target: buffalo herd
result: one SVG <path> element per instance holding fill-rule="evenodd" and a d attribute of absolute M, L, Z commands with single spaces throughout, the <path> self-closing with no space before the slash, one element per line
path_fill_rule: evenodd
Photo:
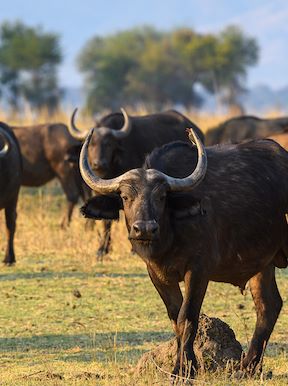
<path fill-rule="evenodd" d="M 85 217 L 103 221 L 104 231 L 97 254 L 100 259 L 111 250 L 111 222 L 119 218 L 119 211 L 123 210 L 130 243 L 133 251 L 143 259 L 152 282 L 166 306 L 178 344 L 177 357 L 173 372 L 173 377 L 183 373 L 183 353 L 189 363 L 189 374 L 192 379 L 198 369 L 193 347 L 201 307 L 209 281 L 229 283 L 243 290 L 248 282 L 255 305 L 257 317 L 255 330 L 247 353 L 242 361 L 242 368 L 252 375 L 261 364 L 265 348 L 282 307 L 282 301 L 275 279 L 275 267 L 284 268 L 288 267 L 288 151 L 288 118 L 268 119 L 246 116 L 231 119 L 203 134 L 199 128 L 185 116 L 173 110 L 142 116 L 129 116 L 125 110 L 106 115 L 90 129 L 79 130 L 75 122 L 77 109 L 72 114 L 70 127 L 60 123 L 20 127 L 12 127 L 0 122 L 0 208 L 5 210 L 8 243 L 3 263 L 10 265 L 15 263 L 13 242 L 16 225 L 16 208 L 20 186 L 40 186 L 55 178 L 59 180 L 67 200 L 68 207 L 61 224 L 64 228 L 69 225 L 73 209 L 80 197 L 84 202 L 81 212 Z M 184 281 L 184 296 L 178 285 Z"/>

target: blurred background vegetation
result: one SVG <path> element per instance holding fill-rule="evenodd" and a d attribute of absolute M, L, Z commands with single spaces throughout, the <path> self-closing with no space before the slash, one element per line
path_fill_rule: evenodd
<path fill-rule="evenodd" d="M 83 73 L 85 81 L 85 103 L 88 113 L 95 113 L 105 109 L 117 110 L 124 104 L 136 109 L 141 103 L 153 110 L 162 109 L 168 106 L 181 107 L 187 109 L 200 107 L 203 102 L 203 97 L 200 89 L 215 95 L 217 101 L 230 107 L 237 106 L 241 109 L 240 99 L 246 89 L 246 75 L 250 67 L 256 65 L 259 58 L 259 49 L 256 39 L 246 35 L 239 27 L 231 26 L 216 34 L 201 34 L 189 28 L 180 28 L 164 32 L 148 26 L 126 30 L 106 36 L 95 36 L 87 42 L 79 53 L 77 61 L 79 70 Z M 0 27 L 0 95 L 13 114 L 27 104 L 36 112 L 47 106 L 49 112 L 54 112 L 59 106 L 63 94 L 57 78 L 57 73 L 63 57 L 59 35 L 44 31 L 39 27 L 32 27 L 19 22 L 3 22 Z"/>

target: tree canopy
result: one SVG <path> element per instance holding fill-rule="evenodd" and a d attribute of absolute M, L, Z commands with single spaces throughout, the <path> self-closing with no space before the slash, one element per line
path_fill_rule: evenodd
<path fill-rule="evenodd" d="M 57 67 L 61 61 L 61 51 L 59 43 L 59 37 L 55 34 L 43 32 L 41 28 L 34 28 L 25 26 L 22 22 L 13 23 L 5 22 L 0 25 L 0 89 L 6 96 L 13 109 L 18 109 L 21 97 L 28 101 L 33 107 L 38 109 L 45 105 L 51 108 L 55 107 L 58 103 L 59 93 L 57 82 Z"/>
<path fill-rule="evenodd" d="M 90 111 L 95 112 L 105 108 L 117 109 L 121 106 L 126 104 L 135 105 L 140 102 L 159 108 L 166 104 L 180 104 L 186 106 L 199 106 L 202 102 L 201 97 L 197 91 L 196 84 L 200 84 L 212 93 L 221 92 L 226 98 L 226 103 L 235 103 L 239 95 L 245 88 L 245 80 L 249 66 L 256 65 L 258 58 L 258 46 L 255 39 L 247 36 L 238 28 L 232 26 L 217 35 L 209 34 L 200 34 L 188 28 L 182 28 L 167 32 L 158 31 L 151 27 L 145 27 L 128 30 L 104 37 L 96 36 L 88 42 L 78 57 L 79 70 L 84 73 L 86 79 L 87 95 L 87 106 Z"/>

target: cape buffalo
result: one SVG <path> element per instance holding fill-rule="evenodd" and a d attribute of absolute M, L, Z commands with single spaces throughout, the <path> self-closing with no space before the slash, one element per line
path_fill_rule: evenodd
<path fill-rule="evenodd" d="M 187 118 L 176 111 L 172 110 L 160 113 L 141 116 L 129 116 L 123 108 L 121 113 L 116 113 L 110 114 L 102 118 L 96 125 L 92 138 L 88 156 L 93 170 L 99 177 L 106 178 L 112 178 L 122 174 L 128 170 L 139 167 L 143 164 L 146 155 L 151 152 L 154 148 L 175 140 L 188 140 L 184 130 L 188 127 L 193 127 L 201 139 L 204 139 L 203 134 L 200 129 Z M 110 247 L 111 221 L 104 221 L 104 236 L 101 240 L 97 255 L 100 258 L 108 252 Z M 86 137 L 89 131 L 80 131 L 76 126 L 74 121 L 77 108 L 72 114 L 70 132 L 75 139 L 83 141 Z"/>
<path fill-rule="evenodd" d="M 232 118 L 224 122 L 215 128 L 209 129 L 205 135 L 205 144 L 208 146 L 222 143 L 237 143 L 247 139 L 252 139 L 265 138 L 281 132 L 288 131 L 288 117 L 273 119 L 262 119 L 252 116 L 239 116 L 241 117 Z"/>
<path fill-rule="evenodd" d="M 23 173 L 22 186 L 37 187 L 42 186 L 56 177 L 60 182 L 68 203 L 67 210 L 61 224 L 64 228 L 70 223 L 73 210 L 80 196 L 85 200 L 89 197 L 89 192 L 80 175 L 78 165 L 76 167 L 69 162 L 76 157 L 78 162 L 80 149 L 80 142 L 76 140 L 70 135 L 66 125 L 59 123 L 53 124 L 45 124 L 29 126 L 14 126 L 12 128 L 19 142 L 23 159 Z M 78 158 L 75 153 L 78 151 Z"/>
<path fill-rule="evenodd" d="M 184 142 L 174 142 L 154 151 L 147 159 L 144 168 L 131 170 L 116 178 L 104 180 L 95 175 L 89 164 L 88 155 L 88 146 L 93 132 L 91 131 L 83 146 L 80 156 L 80 170 L 84 180 L 96 193 L 108 196 L 109 204 L 107 213 L 102 196 L 100 206 L 96 197 L 91 199 L 82 210 L 85 215 L 94 218 L 107 218 L 115 216 L 119 207 L 123 206 L 130 241 L 134 250 L 145 261 L 150 277 L 166 306 L 178 341 L 178 355 L 173 374 L 178 375 L 182 370 L 182 352 L 189 362 L 192 377 L 197 366 L 193 345 L 197 329 L 199 313 L 209 280 L 230 283 L 243 289 L 249 280 L 257 315 L 256 328 L 247 354 L 242 364 L 247 371 L 252 373 L 260 366 L 263 353 L 282 307 L 282 301 L 275 280 L 275 267 L 288 267 L 288 227 L 285 215 L 288 210 L 288 153 L 272 140 L 260 140 L 239 144 L 208 147 L 206 151 L 198 138 L 194 135 L 199 155 L 197 159 L 195 148 Z M 185 285 L 185 294 L 183 299 L 179 284 L 183 280 Z"/>
<path fill-rule="evenodd" d="M 5 214 L 7 233 L 7 246 L 5 254 L 4 263 L 8 265 L 15 264 L 14 243 L 14 236 L 16 228 L 16 218 L 17 216 L 16 209 L 22 174 L 22 160 L 19 146 L 14 134 L 8 126 L 4 123 L 0 121 L 0 209 L 5 209 Z"/>

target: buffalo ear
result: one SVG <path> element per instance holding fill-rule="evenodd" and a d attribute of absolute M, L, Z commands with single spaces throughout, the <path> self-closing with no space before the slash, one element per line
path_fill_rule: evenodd
<path fill-rule="evenodd" d="M 89 218 L 100 220 L 119 220 L 119 210 L 122 209 L 122 202 L 119 196 L 115 195 L 111 195 L 107 196 L 97 195 L 88 200 L 85 205 L 81 207 L 80 211 L 84 217 Z"/>

